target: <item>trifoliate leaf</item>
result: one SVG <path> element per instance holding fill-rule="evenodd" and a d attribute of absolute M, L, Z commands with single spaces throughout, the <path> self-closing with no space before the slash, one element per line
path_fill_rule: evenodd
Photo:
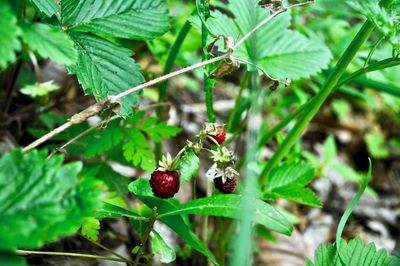
<path fill-rule="evenodd" d="M 17 19 L 15 15 L 11 11 L 8 5 L 8 3 L 3 0 L 0 0 L 0 61 L 0 71 L 6 68 L 8 65 L 16 60 L 15 52 L 21 50 L 21 45 L 17 37 L 22 33 L 20 29 L 17 25 Z"/>
<path fill-rule="evenodd" d="M 163 34 L 168 30 L 169 24 L 168 11 L 165 0 L 98 0 L 94 1 L 80 0 L 62 0 L 62 21 L 63 25 L 67 25 L 70 30 L 96 33 L 102 35 L 107 35 L 120 38 L 143 40 L 150 40 Z"/>
<path fill-rule="evenodd" d="M 400 265 L 400 259 L 394 256 L 389 256 L 386 250 L 384 249 L 377 250 L 373 242 L 365 246 L 360 237 L 356 237 L 356 238 L 348 242 L 342 239 L 341 241 L 339 254 L 337 254 L 334 246 L 330 244 L 326 247 L 321 244 L 318 248 L 315 253 L 315 264 L 308 260 L 308 265 L 319 266 L 346 266 L 350 265 L 365 266 L 396 266 Z"/>
<path fill-rule="evenodd" d="M 281 80 L 287 78 L 294 80 L 308 77 L 317 73 L 328 65 L 331 57 L 330 51 L 320 40 L 308 38 L 298 32 L 288 29 L 290 22 L 290 15 L 288 12 L 273 19 L 254 33 L 245 43 L 235 49 L 234 56 L 245 60 L 252 63 L 247 66 L 250 71 L 256 71 L 254 64 L 260 67 L 271 76 Z M 235 39 L 236 42 L 253 29 L 262 21 L 270 15 L 270 11 L 259 6 L 258 5 L 259 0 L 231 0 L 228 5 L 228 11 L 235 16 L 233 19 L 218 11 L 212 12 L 212 17 L 206 21 L 210 29 L 215 36 L 226 35 Z M 223 47 L 223 45 L 219 42 L 218 46 Z"/>
<path fill-rule="evenodd" d="M 314 169 L 308 165 L 303 163 L 295 163 L 291 164 L 284 164 L 272 170 L 267 179 L 267 182 L 265 186 L 265 197 L 281 197 L 301 204 L 318 207 L 322 205 L 319 200 L 311 189 L 304 187 L 309 183 L 310 183 L 314 175 Z"/>
<path fill-rule="evenodd" d="M 100 226 L 100 222 L 98 219 L 91 217 L 89 217 L 85 219 L 82 225 L 81 231 L 82 235 L 83 235 L 95 241 L 97 241 L 99 234 Z"/>
<path fill-rule="evenodd" d="M 49 94 L 50 92 L 58 90 L 60 88 L 59 85 L 53 83 L 53 81 L 49 81 L 49 82 L 40 83 L 36 83 L 31 85 L 27 85 L 19 90 L 23 94 L 30 96 L 31 98 L 35 98 L 39 96 L 45 96 Z"/>
<path fill-rule="evenodd" d="M 27 44 L 29 48 L 36 52 L 44 58 L 48 58 L 55 62 L 60 64 L 71 65 L 76 63 L 77 59 L 77 52 L 74 46 L 74 43 L 65 32 L 61 31 L 61 29 L 42 23 L 23 23 L 22 28 L 23 33 L 22 36 L 23 42 Z"/>
<path fill-rule="evenodd" d="M 153 251 L 156 253 L 161 255 L 161 259 L 160 260 L 161 263 L 169 263 L 176 260 L 176 254 L 173 248 L 170 247 L 161 236 L 159 233 L 154 230 L 152 232 L 152 238 L 151 242 Z"/>
<path fill-rule="evenodd" d="M 86 93 L 92 93 L 98 101 L 105 99 L 109 96 L 118 94 L 143 82 L 144 78 L 139 71 L 140 67 L 130 56 L 132 55 L 131 50 L 119 46 L 107 40 L 88 33 L 74 32 L 69 32 L 70 37 L 75 43 L 78 53 L 78 60 L 76 65 L 68 68 L 71 73 L 77 75 L 78 80 Z M 138 93 L 133 93 L 121 99 L 121 108 L 119 112 L 122 115 L 132 115 L 132 108 L 138 104 Z"/>
<path fill-rule="evenodd" d="M 59 7 L 56 2 L 55 0 L 31 0 L 40 12 L 44 13 L 46 16 L 50 17 L 54 15 L 54 14 L 58 14 L 56 15 L 59 16 Z"/>
<path fill-rule="evenodd" d="M 63 156 L 57 155 L 47 160 L 47 153 L 34 150 L 25 154 L 20 150 L 16 150 L 3 156 L 0 160 L 0 203 L 0 232 L 0 249 L 7 250 L 14 250 L 20 247 L 25 248 L 37 248 L 48 242 L 57 240 L 58 237 L 70 235 L 78 230 L 85 218 L 91 216 L 93 212 L 101 203 L 101 193 L 99 189 L 99 181 L 90 178 L 80 181 L 77 176 L 82 167 L 81 163 L 73 163 L 62 165 Z"/>
<path fill-rule="evenodd" d="M 140 167 L 148 172 L 152 172 L 156 167 L 155 155 L 152 151 L 150 145 L 147 141 L 144 135 L 139 131 L 133 128 L 129 133 L 129 141 L 124 144 L 123 147 L 124 152 L 124 156 L 127 161 L 131 161 L 134 165 Z"/>

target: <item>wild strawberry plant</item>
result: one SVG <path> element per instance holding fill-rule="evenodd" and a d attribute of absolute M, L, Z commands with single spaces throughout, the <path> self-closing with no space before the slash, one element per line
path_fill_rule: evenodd
<path fill-rule="evenodd" d="M 399 1 L 337 1 L 344 13 L 334 14 L 333 22 L 339 25 L 349 17 L 357 17 L 359 24 L 344 42 L 336 42 L 332 33 L 319 31 L 323 27 L 313 22 L 327 10 L 310 1 L 289 4 L 283 1 L 265 0 L 196 1 L 191 2 L 156 0 L 20 0 L 16 1 L 0 0 L 0 68 L 4 90 L 0 116 L 7 131 L 16 131 L 13 118 L 23 106 L 13 101 L 17 93 L 30 97 L 35 106 L 35 123 L 27 123 L 24 134 L 15 137 L 24 148 L 15 148 L 0 157 L 0 265 L 26 265 L 23 255 L 38 254 L 54 256 L 68 256 L 119 261 L 131 265 L 149 265 L 157 253 L 162 264 L 202 257 L 216 265 L 252 265 L 256 247 L 254 232 L 272 237 L 272 232 L 290 235 L 294 228 L 294 216 L 277 205 L 279 198 L 310 207 L 320 207 L 324 205 L 309 186 L 316 176 L 322 176 L 330 166 L 339 169 L 348 177 L 362 186 L 339 223 L 336 243 L 317 248 L 314 263 L 307 258 L 306 265 L 399 265 L 399 260 L 370 244 L 364 247 L 359 237 L 347 242 L 340 237 L 347 220 L 371 179 L 371 168 L 367 178 L 343 163 L 333 162 L 338 155 L 334 137 L 328 137 L 323 146 L 323 156 L 318 157 L 302 148 L 301 136 L 327 99 L 337 91 L 368 102 L 372 101 L 366 94 L 346 85 L 352 82 L 367 82 L 361 78 L 366 73 L 388 71 L 399 64 L 398 14 Z M 199 69 L 195 76 L 202 80 L 207 119 L 197 125 L 200 129 L 170 152 L 162 145 L 177 138 L 183 129 L 168 123 L 168 80 Z M 69 117 L 50 111 L 52 93 L 60 91 L 60 85 L 44 79 L 40 63 L 46 59 L 64 65 L 70 75 L 74 76 L 85 94 L 90 94 L 96 103 Z M 128 243 L 131 253 L 124 257 L 99 243 L 102 225 L 108 219 L 116 219 L 124 217 L 139 241 Z M 110 253 L 113 257 L 90 254 L 34 250 L 78 232 L 87 240 Z M 241 85 L 233 107 L 228 116 L 219 116 L 215 111 L 213 90 L 231 73 L 236 73 Z M 155 225 L 160 222 L 170 228 L 185 244 L 180 247 L 169 245 Z M 376 133 L 366 136 L 371 156 L 381 156 L 385 138 Z M 151 79 L 152 72 L 137 64 L 151 55 L 163 66 L 163 74 Z M 341 119 L 346 119 L 349 107 L 345 101 L 337 101 L 331 106 Z M 386 84 L 368 83 L 376 91 L 398 96 L 399 92 Z M 134 167 L 134 180 L 117 170 L 118 165 Z M 180 201 L 174 196 L 189 184 L 189 200 Z M 278 144 L 269 158 L 261 154 L 261 150 L 272 143 Z M 173 16 L 177 8 L 190 7 L 191 11 Z M 275 126 L 270 123 L 271 114 L 282 118 Z M 206 189 L 200 192 L 197 184 L 206 179 Z M 26 134 L 37 139 L 30 144 L 23 140 Z M 158 85 L 159 90 L 155 98 L 150 87 Z M 134 56 L 132 48 L 147 46 Z M 186 66 L 173 72 L 175 64 Z M 25 78 L 24 70 L 29 72 L 33 79 Z M 309 15 L 312 22 L 301 21 Z M 368 188 L 368 195 L 378 195 Z M 157 103 L 143 105 L 150 100 Z"/>

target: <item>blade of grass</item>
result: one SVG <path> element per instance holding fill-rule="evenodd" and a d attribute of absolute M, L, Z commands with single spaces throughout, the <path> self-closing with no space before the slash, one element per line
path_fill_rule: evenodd
<path fill-rule="evenodd" d="M 336 247 L 338 254 L 339 252 L 340 244 L 340 240 L 345 226 L 347 221 L 356 205 L 357 205 L 360 199 L 368 185 L 371 179 L 372 175 L 372 163 L 370 159 L 369 160 L 369 168 L 368 172 L 363 181 L 359 190 L 349 205 L 346 209 L 340 220 L 337 230 L 336 235 Z"/>
<path fill-rule="evenodd" d="M 306 109 L 291 131 L 290 131 L 281 145 L 270 160 L 263 169 L 260 176 L 260 183 L 263 187 L 266 181 L 268 173 L 285 157 L 295 143 L 299 138 L 318 111 L 332 92 L 345 72 L 348 66 L 354 58 L 358 51 L 368 38 L 375 27 L 373 23 L 369 20 L 367 20 L 348 47 L 340 59 L 323 86 L 313 99 L 313 104 L 307 107 Z M 385 7 L 389 5 L 394 0 L 381 0 L 381 5 Z"/>

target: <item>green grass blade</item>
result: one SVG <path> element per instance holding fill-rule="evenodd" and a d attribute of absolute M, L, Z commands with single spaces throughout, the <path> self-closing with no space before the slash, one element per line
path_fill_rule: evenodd
<path fill-rule="evenodd" d="M 372 163 L 370 159 L 369 162 L 369 169 L 367 174 L 364 179 L 362 184 L 359 190 L 349 205 L 346 209 L 339 223 L 336 235 L 336 245 L 337 251 L 339 254 L 340 241 L 343 231 L 347 221 L 353 210 L 358 203 L 360 199 L 368 185 L 369 181 L 371 180 L 372 174 Z"/>

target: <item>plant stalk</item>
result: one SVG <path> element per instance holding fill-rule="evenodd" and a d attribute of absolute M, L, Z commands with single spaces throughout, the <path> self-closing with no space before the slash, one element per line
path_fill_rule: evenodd
<path fill-rule="evenodd" d="M 313 104 L 307 107 L 303 114 L 294 127 L 288 134 L 282 144 L 262 171 L 260 177 L 260 183 L 263 187 L 267 179 L 267 176 L 271 169 L 278 165 L 280 161 L 284 158 L 301 135 L 305 129 L 334 89 L 342 76 L 345 72 L 348 66 L 354 58 L 360 48 L 369 37 L 375 27 L 371 21 L 367 20 L 339 60 L 336 66 L 321 89 L 316 95 L 313 100 Z M 385 7 L 394 0 L 382 0 L 381 3 Z"/>

